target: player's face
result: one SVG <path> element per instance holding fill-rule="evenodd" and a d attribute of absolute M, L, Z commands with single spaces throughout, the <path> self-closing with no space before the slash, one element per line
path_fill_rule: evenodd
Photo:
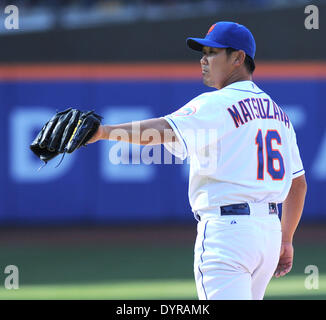
<path fill-rule="evenodd" d="M 232 73 L 233 69 L 232 63 L 228 57 L 225 49 L 221 48 L 213 48 L 204 46 L 202 51 L 203 55 L 200 61 L 201 63 L 203 80 L 204 84 L 210 87 L 214 87 L 220 89 L 225 86 L 225 84 L 230 74 Z"/>

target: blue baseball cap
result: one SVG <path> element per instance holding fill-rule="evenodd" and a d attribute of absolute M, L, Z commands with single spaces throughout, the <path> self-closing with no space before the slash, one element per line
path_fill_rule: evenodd
<path fill-rule="evenodd" d="M 203 46 L 211 47 L 216 48 L 225 48 L 230 47 L 237 50 L 242 50 L 249 56 L 250 56 L 253 60 L 255 56 L 256 46 L 255 40 L 251 32 L 244 26 L 234 22 L 230 22 L 223 21 L 215 23 L 211 26 L 206 35 L 205 38 L 187 38 L 187 44 L 192 50 L 202 51 Z"/>

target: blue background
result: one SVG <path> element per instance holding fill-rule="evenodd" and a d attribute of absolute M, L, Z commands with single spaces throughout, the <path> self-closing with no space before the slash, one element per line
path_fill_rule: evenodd
<path fill-rule="evenodd" d="M 0 128 L 2 148 L 0 159 L 0 224 L 22 224 L 85 223 L 90 224 L 179 221 L 186 222 L 193 219 L 187 196 L 187 164 L 161 165 L 124 165 L 114 166 L 105 161 L 111 142 L 102 142 L 79 149 L 76 153 L 66 156 L 61 166 L 56 169 L 53 167 L 60 161 L 58 157 L 41 170 L 36 171 L 42 164 L 31 152 L 28 145 L 33 139 L 48 115 L 71 106 L 83 109 L 92 109 L 105 116 L 104 122 L 125 122 L 150 117 L 162 116 L 174 111 L 196 96 L 208 90 L 200 81 L 106 81 L 56 81 L 34 82 L 0 82 L 1 123 Z M 308 192 L 302 221 L 326 220 L 326 212 L 323 200 L 326 195 L 326 112 L 324 106 L 325 80 L 276 80 L 256 81 L 257 85 L 269 94 L 288 114 L 296 129 L 298 143 L 305 168 L 308 185 Z M 30 119 L 44 112 L 43 118 L 38 119 L 34 125 Z M 161 147 L 162 155 L 165 150 Z"/>

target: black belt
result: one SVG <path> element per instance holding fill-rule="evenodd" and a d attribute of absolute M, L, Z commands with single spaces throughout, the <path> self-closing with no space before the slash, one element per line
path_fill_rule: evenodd
<path fill-rule="evenodd" d="M 239 204 L 235 204 L 223 206 L 220 207 L 222 216 L 229 215 L 250 215 L 250 207 L 248 203 L 241 203 Z M 269 214 L 278 214 L 278 208 L 276 203 L 269 203 Z"/>

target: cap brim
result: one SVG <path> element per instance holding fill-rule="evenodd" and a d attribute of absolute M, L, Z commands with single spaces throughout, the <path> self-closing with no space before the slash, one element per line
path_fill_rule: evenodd
<path fill-rule="evenodd" d="M 213 41 L 207 39 L 197 38 L 187 38 L 186 42 L 188 46 L 189 47 L 194 50 L 198 51 L 202 51 L 202 49 L 204 46 L 216 48 L 225 48 L 229 47 L 227 45 L 223 45 Z"/>

